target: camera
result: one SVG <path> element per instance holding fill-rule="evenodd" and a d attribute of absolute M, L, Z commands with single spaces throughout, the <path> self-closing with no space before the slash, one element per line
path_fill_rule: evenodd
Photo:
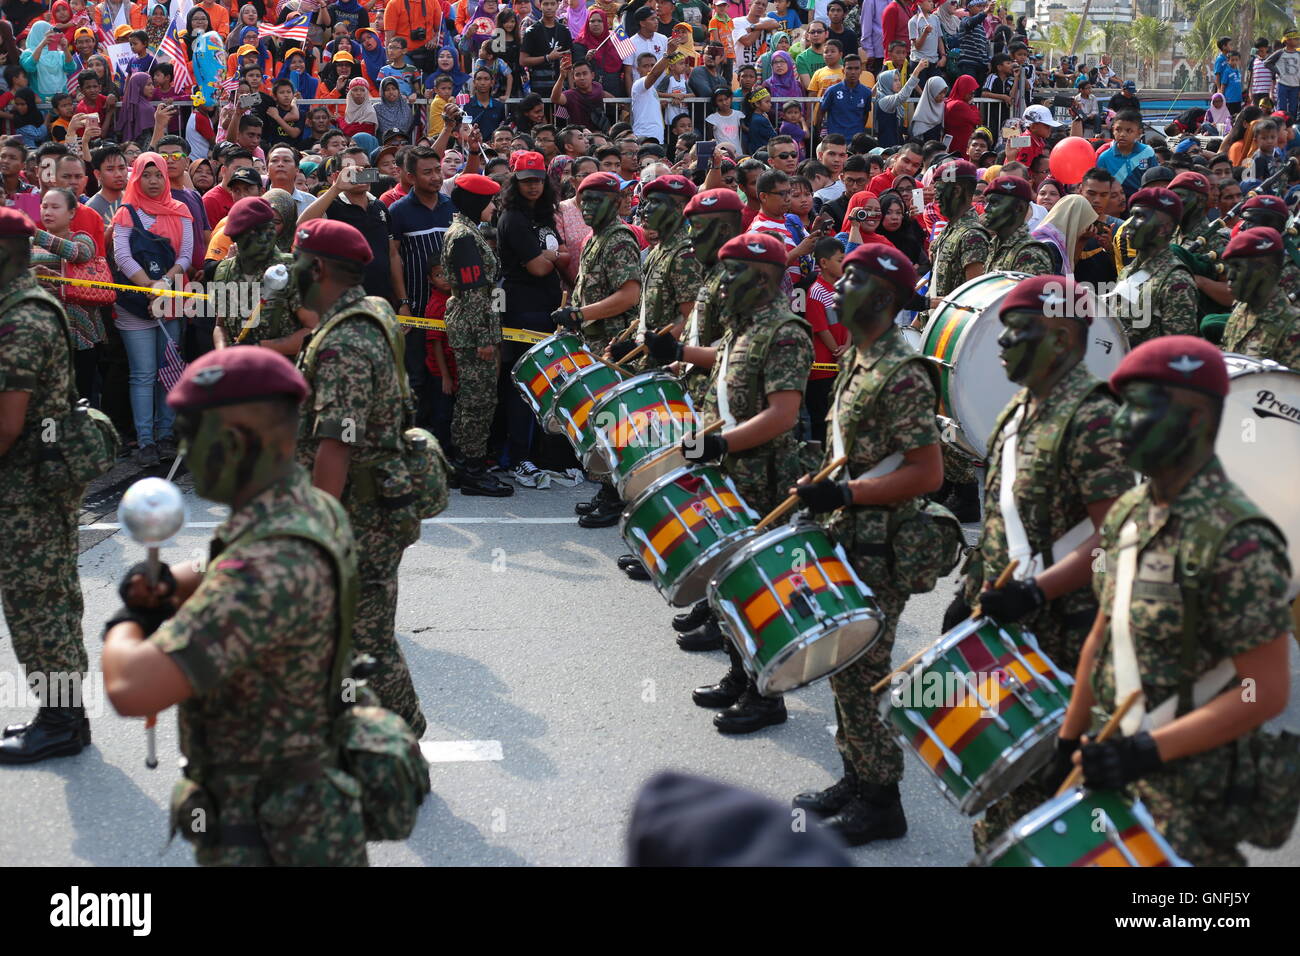
<path fill-rule="evenodd" d="M 354 175 L 353 183 L 360 184 L 372 184 L 378 181 L 379 177 L 379 172 L 377 168 L 371 167 L 365 168 L 358 168 Z"/>
<path fill-rule="evenodd" d="M 860 207 L 851 211 L 850 218 L 857 222 L 861 222 L 867 220 L 867 212 L 865 208 Z"/>
<path fill-rule="evenodd" d="M 256 93 L 250 93 L 248 94 L 243 94 L 239 96 L 238 105 L 244 109 L 255 107 L 260 104 L 260 96 Z"/>

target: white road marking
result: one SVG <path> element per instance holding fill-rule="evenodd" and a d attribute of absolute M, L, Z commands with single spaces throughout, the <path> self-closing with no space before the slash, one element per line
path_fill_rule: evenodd
<path fill-rule="evenodd" d="M 577 523 L 577 517 L 533 517 L 493 516 L 450 516 L 425 519 L 422 524 L 445 524 L 452 525 L 475 524 L 565 525 Z M 79 530 L 92 531 L 112 531 L 121 530 L 121 524 L 114 522 L 101 522 L 80 526 Z M 185 529 L 208 529 L 220 527 L 223 522 L 217 521 L 196 521 L 186 523 Z"/>
<path fill-rule="evenodd" d="M 503 750 L 499 740 L 469 740 L 467 741 L 420 741 L 420 748 L 423 755 L 429 763 L 436 763 L 474 761 L 503 761 Z"/>

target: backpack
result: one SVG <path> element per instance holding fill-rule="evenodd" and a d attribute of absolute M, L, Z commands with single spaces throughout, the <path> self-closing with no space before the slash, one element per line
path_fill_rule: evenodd
<path fill-rule="evenodd" d="M 152 282 L 162 279 L 175 264 L 177 253 L 167 240 L 146 230 L 133 206 L 124 205 L 132 218 L 133 224 L 128 239 L 131 258 L 141 266 Z M 150 309 L 150 297 L 141 292 L 118 292 L 117 301 L 119 308 L 134 315 L 148 317 Z M 114 258 L 110 260 L 112 273 L 118 283 L 131 285 L 133 281 L 120 270 Z"/>

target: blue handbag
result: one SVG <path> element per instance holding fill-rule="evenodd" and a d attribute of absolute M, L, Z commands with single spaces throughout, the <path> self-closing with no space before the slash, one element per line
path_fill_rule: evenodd
<path fill-rule="evenodd" d="M 177 253 L 166 239 L 149 232 L 143 225 L 135 209 L 127 206 L 133 222 L 129 242 L 131 256 L 153 281 L 163 278 L 175 264 Z M 118 306 L 123 310 L 142 317 L 149 315 L 151 297 L 143 293 L 133 292 L 123 292 L 118 297 Z M 112 261 L 112 271 L 117 281 L 124 284 L 134 284 L 131 279 L 122 273 L 113 256 Z"/>

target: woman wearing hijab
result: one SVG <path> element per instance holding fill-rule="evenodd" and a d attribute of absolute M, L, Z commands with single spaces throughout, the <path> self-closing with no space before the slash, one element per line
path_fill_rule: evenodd
<path fill-rule="evenodd" d="M 928 271 L 930 264 L 926 247 L 926 237 L 923 228 L 909 214 L 910 210 L 899 193 L 889 190 L 879 197 L 881 216 L 877 235 L 887 239 L 908 257 L 916 268 L 918 275 Z"/>
<path fill-rule="evenodd" d="M 836 237 L 845 247 L 846 254 L 852 251 L 860 245 L 869 244 L 880 244 L 893 245 L 889 239 L 878 232 L 881 216 L 881 207 L 877 194 L 868 190 L 862 190 L 852 196 L 847 207 L 841 231 Z"/>
<path fill-rule="evenodd" d="M 774 102 L 779 104 L 782 100 L 801 97 L 806 94 L 797 72 L 795 62 L 789 53 L 783 50 L 777 50 L 772 55 L 770 75 L 763 81 L 762 86 L 770 91 Z"/>
<path fill-rule="evenodd" d="M 945 99 L 948 89 L 947 80 L 940 76 L 932 76 L 926 83 L 913 115 L 910 130 L 912 139 L 922 142 L 940 139 L 943 133 Z"/>
<path fill-rule="evenodd" d="M 380 97 L 373 106 L 377 120 L 377 135 L 381 136 L 391 129 L 398 129 L 409 136 L 415 120 L 413 108 L 407 99 L 401 95 L 400 85 L 394 77 L 386 77 L 381 84 Z"/>
<path fill-rule="evenodd" d="M 147 20 L 143 28 L 147 35 L 149 48 L 155 50 L 167 33 L 170 25 L 170 16 L 167 6 L 162 3 L 152 3 L 147 6 L 148 13 Z"/>
<path fill-rule="evenodd" d="M 135 140 L 143 135 L 150 133 L 154 125 L 155 113 L 155 105 L 150 99 L 155 88 L 149 73 L 133 73 L 126 81 L 122 105 L 117 118 L 117 129 L 123 142 Z"/>
<path fill-rule="evenodd" d="M 19 63 L 28 76 L 30 86 L 42 107 L 48 107 L 49 99 L 58 93 L 67 91 L 67 76 L 77 71 L 76 63 L 61 34 L 56 32 L 49 22 L 42 20 L 32 24 Z"/>
<path fill-rule="evenodd" d="M 361 50 L 359 58 L 367 77 L 377 77 L 380 69 L 386 64 L 386 55 L 381 37 L 375 30 L 367 27 L 358 29 L 355 34 L 356 40 L 360 45 Z M 455 55 L 453 50 L 452 54 L 453 64 L 455 61 Z"/>
<path fill-rule="evenodd" d="M 880 73 L 875 90 L 873 112 L 873 126 L 879 146 L 886 148 L 899 145 L 903 142 L 905 104 L 915 90 L 921 75 L 920 70 L 913 70 L 906 83 L 900 88 L 899 73 L 895 70 L 887 70 Z"/>
<path fill-rule="evenodd" d="M 586 59 L 591 65 L 595 74 L 595 79 L 605 91 L 616 97 L 624 97 L 622 57 L 614 46 L 612 35 L 609 30 L 606 13 L 598 8 L 591 8 L 586 25 L 574 42 L 572 54 L 573 60 Z"/>
<path fill-rule="evenodd" d="M 1080 195 L 1067 195 L 1058 201 L 1039 224 L 1031 232 L 1032 237 L 1050 245 L 1053 251 L 1056 273 L 1072 277 L 1080 254 L 1083 236 L 1097 219 L 1097 214 L 1089 202 Z"/>
<path fill-rule="evenodd" d="M 361 77 L 355 77 L 348 84 L 344 117 L 339 129 L 350 136 L 362 132 L 376 133 L 379 122 L 376 109 L 371 97 L 368 83 Z"/>
<path fill-rule="evenodd" d="M 13 98 L 7 107 L 11 117 L 8 123 L 11 127 L 13 133 L 21 138 L 28 149 L 33 150 L 40 146 L 48 137 L 49 132 L 35 95 L 29 86 L 13 90 Z"/>
<path fill-rule="evenodd" d="M 188 272 L 194 254 L 192 216 L 186 205 L 170 196 L 166 163 L 158 153 L 144 151 L 134 162 L 120 208 L 112 219 L 113 261 L 126 282 L 139 286 L 169 286 L 173 279 Z M 145 314 L 136 314 L 119 300 L 115 308 L 115 322 L 123 340 L 129 364 L 129 393 L 137 440 L 136 463 L 143 466 L 156 464 L 161 454 L 175 455 L 176 447 L 172 436 L 173 414 L 164 401 L 165 390 L 158 381 L 158 370 L 165 357 L 166 340 L 178 341 L 181 322 L 175 318 L 165 322 Z M 175 254 L 175 261 L 162 279 L 154 279 L 132 255 L 130 240 L 135 220 L 153 236 L 163 239 Z"/>
<path fill-rule="evenodd" d="M 447 76 L 452 80 L 454 94 L 464 92 L 471 76 L 461 69 L 456 51 L 450 47 L 443 47 L 438 51 L 435 70 L 426 76 L 425 85 L 427 89 L 433 89 L 436 81 L 440 76 Z M 381 62 L 369 76 L 378 76 L 377 70 L 383 66 L 382 47 L 380 47 Z"/>
<path fill-rule="evenodd" d="M 1232 116 L 1227 107 L 1225 98 L 1222 93 L 1216 92 L 1211 96 L 1210 107 L 1206 117 L 1207 121 L 1215 126 L 1220 135 L 1226 135 L 1232 124 Z"/>
<path fill-rule="evenodd" d="M 757 65 L 761 82 L 771 77 L 773 73 L 773 60 L 777 52 L 788 52 L 791 46 L 791 38 L 787 32 L 778 31 L 773 33 L 769 43 L 769 50 L 760 57 Z"/>
<path fill-rule="evenodd" d="M 284 62 L 276 77 L 277 81 L 282 79 L 287 80 L 294 85 L 295 90 L 302 99 L 316 99 L 321 81 L 314 75 L 314 61 L 310 62 L 302 49 L 294 47 L 285 51 Z"/>
<path fill-rule="evenodd" d="M 974 77 L 964 74 L 957 77 L 944 107 L 943 129 L 946 134 L 953 137 L 946 151 L 961 156 L 966 152 L 970 136 L 979 125 L 981 121 L 979 110 L 971 101 L 978 88 L 978 84 Z"/>

